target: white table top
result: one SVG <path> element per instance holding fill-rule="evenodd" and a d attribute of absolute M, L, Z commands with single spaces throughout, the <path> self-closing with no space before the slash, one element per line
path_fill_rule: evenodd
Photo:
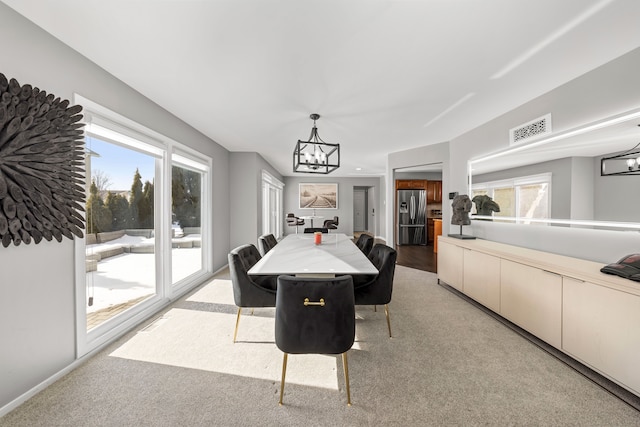
<path fill-rule="evenodd" d="M 359 274 L 378 274 L 378 270 L 347 235 L 336 233 L 322 233 L 322 242 L 319 246 L 314 243 L 314 234 L 290 234 L 281 241 L 247 272 L 251 275 L 324 275 Z"/>
<path fill-rule="evenodd" d="M 314 220 L 318 219 L 322 219 L 325 217 L 323 216 L 311 215 L 307 215 L 305 216 L 300 216 L 299 218 L 303 219 L 310 220 L 311 227 L 314 227 Z"/>

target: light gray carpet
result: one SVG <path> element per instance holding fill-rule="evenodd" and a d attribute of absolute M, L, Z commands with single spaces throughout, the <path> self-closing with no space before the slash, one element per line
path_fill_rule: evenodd
<path fill-rule="evenodd" d="M 0 420 L 1 426 L 188 426 L 271 425 L 344 426 L 393 425 L 509 425 L 640 426 L 639 412 L 464 299 L 437 284 L 435 274 L 398 266 L 390 311 L 394 338 L 389 340 L 382 308 L 358 307 L 357 341 L 349 356 L 353 407 L 347 407 L 340 357 L 290 355 L 284 406 L 278 407 L 279 380 L 282 358 L 273 341 L 273 309 L 247 310 L 240 324 L 237 344 L 231 343 L 236 311 L 228 278 L 224 273 L 164 311 L 162 316 L 129 334 L 74 371 Z"/>

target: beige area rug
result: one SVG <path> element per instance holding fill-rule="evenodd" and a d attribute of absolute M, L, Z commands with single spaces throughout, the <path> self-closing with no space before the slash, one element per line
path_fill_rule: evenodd
<path fill-rule="evenodd" d="M 274 309 L 247 310 L 241 319 L 237 344 L 232 343 L 236 309 L 228 276 L 221 274 L 108 348 L 1 420 L 1 426 L 174 426 L 289 425 L 293 426 L 446 425 L 511 425 L 640 426 L 640 413 L 465 300 L 437 284 L 435 274 L 397 266 L 390 312 L 394 338 L 389 339 L 383 309 L 357 307 L 357 342 L 349 353 L 352 407 L 347 407 L 340 356 L 292 355 L 289 359 L 284 407 L 278 406 L 282 354 L 275 346 L 273 336 Z"/>

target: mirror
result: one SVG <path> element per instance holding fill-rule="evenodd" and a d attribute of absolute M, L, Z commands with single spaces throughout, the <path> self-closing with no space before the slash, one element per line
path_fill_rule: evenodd
<path fill-rule="evenodd" d="M 568 226 L 584 226 L 593 228 L 640 229 L 640 175 L 601 176 L 601 158 L 627 151 L 637 152 L 640 145 L 640 108 L 547 137 L 525 145 L 517 146 L 469 162 L 469 193 L 472 198 L 476 195 L 489 195 L 500 207 L 500 212 L 485 212 L 486 215 L 478 215 L 475 202 L 472 211 L 472 219 L 514 222 L 525 224 L 546 224 Z M 607 160 L 607 172 L 613 167 Z M 623 163 L 622 168 L 615 166 L 623 171 L 627 166 Z"/>

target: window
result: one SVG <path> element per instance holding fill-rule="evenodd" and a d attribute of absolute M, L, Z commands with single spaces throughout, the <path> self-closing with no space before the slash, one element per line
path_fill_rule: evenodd
<path fill-rule="evenodd" d="M 84 106 L 85 127 L 87 200 L 85 214 L 87 227 L 84 240 L 76 239 L 76 297 L 78 352 L 80 357 L 159 309 L 171 299 L 200 283 L 212 273 L 210 250 L 212 238 L 206 229 L 210 222 L 210 170 L 211 160 L 181 144 L 133 122 L 77 95 L 75 102 Z"/>
<path fill-rule="evenodd" d="M 541 219 L 550 218 L 551 182 L 551 174 L 536 175 L 482 183 L 474 183 L 472 187 L 472 198 L 478 195 L 486 195 L 492 198 L 500 207 L 500 212 L 494 212 L 492 217 L 497 218 L 501 217 L 515 219 L 520 223 L 529 223 L 526 219 Z"/>
<path fill-rule="evenodd" d="M 86 231 L 85 235 L 86 251 L 86 284 L 87 304 L 86 308 L 87 330 L 91 330 L 126 310 L 158 293 L 156 275 L 155 239 L 157 235 L 155 202 L 156 163 L 161 161 L 151 153 L 109 142 L 88 130 L 85 142 L 88 153 L 86 164 L 87 181 L 89 185 L 86 207 Z"/>
<path fill-rule="evenodd" d="M 172 157 L 171 200 L 171 231 L 172 247 L 171 251 L 172 269 L 172 284 L 178 285 L 186 279 L 203 271 L 206 262 L 202 248 L 203 224 L 202 219 L 206 217 L 207 205 L 205 196 L 207 185 L 208 167 L 203 163 L 180 154 L 175 153 Z"/>

